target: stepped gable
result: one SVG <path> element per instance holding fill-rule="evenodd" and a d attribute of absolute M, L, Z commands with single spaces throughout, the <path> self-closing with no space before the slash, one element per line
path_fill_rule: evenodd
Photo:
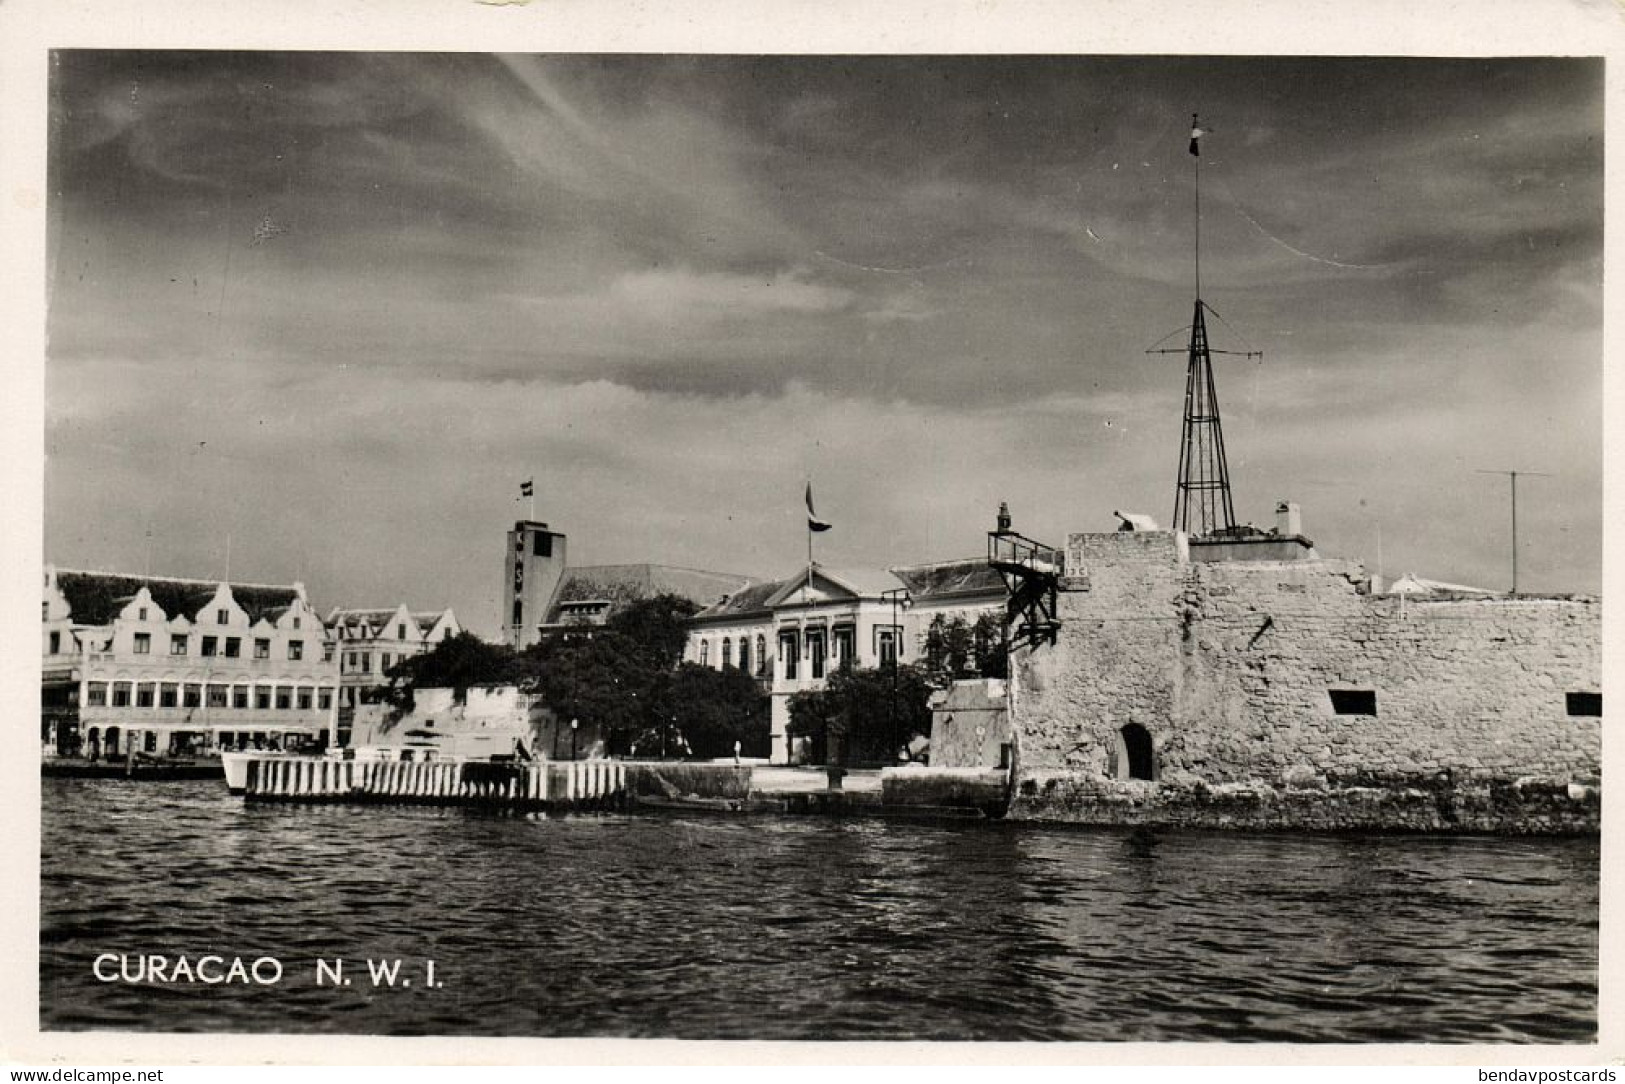
<path fill-rule="evenodd" d="M 296 591 L 290 588 L 250 585 L 231 585 L 232 596 L 247 613 L 252 624 L 262 618 L 273 623 L 289 609 L 298 596 Z"/>
<path fill-rule="evenodd" d="M 372 636 L 378 627 L 393 617 L 397 611 L 392 609 L 336 609 L 329 614 L 325 622 L 328 626 L 337 627 L 349 630 L 359 628 L 365 631 L 368 636 Z"/>
<path fill-rule="evenodd" d="M 1005 587 L 999 574 L 983 557 L 922 565 L 897 567 L 890 571 L 904 583 L 913 597 L 917 599 L 973 594 L 1005 594 Z"/>
<path fill-rule="evenodd" d="M 220 582 L 159 577 L 142 577 L 103 573 L 58 570 L 55 581 L 69 604 L 71 619 L 77 624 L 102 625 L 111 623 L 122 609 L 146 586 L 156 606 L 170 619 L 183 616 L 192 620 L 214 597 Z M 293 587 L 230 584 L 232 595 L 254 623 L 262 617 L 274 622 L 299 596 Z"/>

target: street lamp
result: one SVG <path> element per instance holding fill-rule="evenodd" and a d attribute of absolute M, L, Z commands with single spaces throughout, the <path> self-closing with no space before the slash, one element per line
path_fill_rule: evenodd
<path fill-rule="evenodd" d="M 578 720 L 573 717 L 571 721 L 572 743 L 572 752 L 571 761 L 577 760 L 577 754 Z"/>
<path fill-rule="evenodd" d="M 891 684 L 888 715 L 891 750 L 894 757 L 900 745 L 897 715 L 897 699 L 898 669 L 902 644 L 902 634 L 899 622 L 899 608 L 907 609 L 911 604 L 908 589 L 904 587 L 886 590 L 881 593 L 882 599 L 890 602 L 892 614 L 891 631 Z"/>

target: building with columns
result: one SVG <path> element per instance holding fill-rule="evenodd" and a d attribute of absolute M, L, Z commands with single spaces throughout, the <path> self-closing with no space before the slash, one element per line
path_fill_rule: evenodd
<path fill-rule="evenodd" d="M 320 747 L 332 740 L 339 682 L 337 663 L 323 622 L 309 604 L 303 584 L 263 585 L 61 569 L 45 566 L 42 609 L 42 746 L 46 755 L 115 759 L 134 754 L 206 754 L 222 748 Z"/>
<path fill-rule="evenodd" d="M 817 563 L 789 579 L 747 584 L 714 602 L 691 619 L 685 661 L 717 668 L 736 667 L 757 676 L 771 693 L 771 759 L 776 763 L 789 763 L 797 757 L 787 731 L 790 697 L 798 692 L 822 688 L 829 674 L 845 664 L 866 668 L 917 663 L 923 659 L 927 633 L 937 619 L 961 618 L 972 624 L 984 613 L 1002 614 L 1008 594 L 1000 576 L 983 558 L 894 567 L 886 570 L 829 568 Z"/>

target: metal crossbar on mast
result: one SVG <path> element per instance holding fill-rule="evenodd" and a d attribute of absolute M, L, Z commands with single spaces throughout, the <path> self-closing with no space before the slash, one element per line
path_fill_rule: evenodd
<path fill-rule="evenodd" d="M 1205 303 L 1196 298 L 1189 346 L 1181 454 L 1172 529 L 1202 536 L 1235 527 L 1235 521 L 1220 414 L 1205 321 Z"/>
<path fill-rule="evenodd" d="M 1194 258 L 1195 301 L 1188 345 L 1183 351 L 1154 349 L 1147 353 L 1186 353 L 1187 377 L 1180 462 L 1172 529 L 1196 536 L 1232 531 L 1236 527 L 1218 400 L 1212 366 L 1213 353 L 1242 353 L 1250 358 L 1262 356 L 1258 351 L 1214 351 L 1209 346 L 1205 316 L 1210 312 L 1219 315 L 1201 299 L 1200 248 L 1201 206 L 1199 141 L 1206 133 L 1193 113 L 1190 146 L 1195 171 Z"/>

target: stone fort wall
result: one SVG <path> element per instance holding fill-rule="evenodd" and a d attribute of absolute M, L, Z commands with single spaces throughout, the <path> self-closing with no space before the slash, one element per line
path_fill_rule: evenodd
<path fill-rule="evenodd" d="M 1182 537 L 1169 531 L 1071 535 L 1068 542 L 1059 639 L 1019 658 L 1014 691 L 1017 771 L 1012 815 L 1118 823 L 1167 823 L 1240 827 L 1407 828 L 1428 830 L 1569 831 L 1594 829 L 1600 811 L 1601 717 L 1572 713 L 1569 694 L 1601 692 L 1601 606 L 1595 599 L 1501 597 L 1434 601 L 1370 595 L 1361 566 L 1337 560 L 1191 563 Z"/>

